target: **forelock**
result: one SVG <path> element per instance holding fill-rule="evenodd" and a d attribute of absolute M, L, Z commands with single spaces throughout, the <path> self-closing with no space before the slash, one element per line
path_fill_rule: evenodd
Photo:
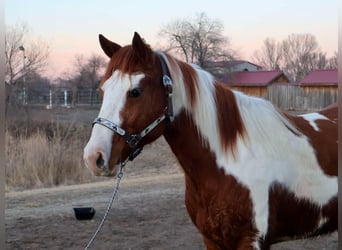
<path fill-rule="evenodd" d="M 102 79 L 100 87 L 108 78 L 110 78 L 114 71 L 120 71 L 121 73 L 131 75 L 136 73 L 140 73 L 146 71 L 152 70 L 155 60 L 152 61 L 150 65 L 142 63 L 141 62 L 140 58 L 138 56 L 134 51 L 131 45 L 129 45 L 122 48 L 113 55 L 113 56 L 108 64 L 104 77 Z"/>

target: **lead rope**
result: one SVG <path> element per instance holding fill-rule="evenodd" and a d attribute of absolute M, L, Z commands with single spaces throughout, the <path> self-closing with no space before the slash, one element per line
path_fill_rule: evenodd
<path fill-rule="evenodd" d="M 117 177 L 117 181 L 113 191 L 112 196 L 108 204 L 107 209 L 102 219 L 102 220 L 98 226 L 97 229 L 85 247 L 84 250 L 88 250 L 89 248 L 92 244 L 103 226 L 105 221 L 107 218 L 111 207 L 118 191 L 121 180 L 123 176 L 123 168 L 126 164 L 128 160 L 128 158 L 125 162 L 120 165 L 119 173 L 118 173 Z"/>

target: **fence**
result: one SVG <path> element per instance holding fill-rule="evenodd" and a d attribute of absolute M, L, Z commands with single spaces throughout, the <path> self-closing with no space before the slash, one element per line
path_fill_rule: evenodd
<path fill-rule="evenodd" d="M 91 106 L 97 106 L 101 104 L 101 98 L 97 89 L 91 88 L 73 88 L 75 89 L 67 88 L 50 88 L 43 88 L 35 89 L 33 88 L 16 90 L 12 95 L 11 102 L 14 102 L 18 105 L 44 106 L 47 108 L 60 107 Z"/>
<path fill-rule="evenodd" d="M 305 87 L 294 84 L 273 84 L 268 87 L 267 99 L 269 100 L 278 107 L 284 110 L 309 111 L 315 111 L 320 110 L 324 108 L 333 103 L 337 102 L 338 98 L 338 93 L 337 86 L 323 86 L 317 87 L 307 86 Z"/>
<path fill-rule="evenodd" d="M 337 86 L 313 87 L 300 87 L 295 84 L 275 84 L 268 85 L 267 90 L 266 98 L 280 108 L 284 110 L 311 111 L 319 110 L 333 103 L 337 102 L 338 96 Z M 65 107 L 90 106 L 98 106 L 102 103 L 101 98 L 97 89 L 91 88 L 80 88 L 76 89 L 66 88 L 58 88 L 45 88 L 33 89 L 33 88 L 26 90 L 22 89 L 15 92 L 16 97 L 14 99 L 19 105 L 23 104 L 30 105 L 44 106 L 47 108 L 51 108 L 60 106 Z"/>

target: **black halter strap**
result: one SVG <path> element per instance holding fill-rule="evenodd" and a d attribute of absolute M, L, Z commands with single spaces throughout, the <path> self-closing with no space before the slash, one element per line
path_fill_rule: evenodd
<path fill-rule="evenodd" d="M 173 90 L 172 81 L 168 74 L 167 65 L 164 58 L 162 54 L 158 54 L 161 64 L 162 72 L 163 76 L 162 77 L 163 84 L 165 88 L 167 98 L 168 98 L 167 108 L 166 112 L 166 116 L 170 123 L 171 122 L 172 122 L 174 117 L 173 116 L 172 94 Z"/>
<path fill-rule="evenodd" d="M 161 63 L 162 73 L 163 74 L 162 79 L 167 99 L 167 105 L 165 108 L 165 113 L 157 118 L 144 129 L 139 133 L 133 134 L 129 134 L 126 130 L 109 120 L 104 118 L 98 117 L 93 121 L 92 126 L 98 124 L 103 126 L 111 130 L 124 138 L 127 143 L 131 149 L 129 156 L 129 160 L 133 161 L 132 160 L 141 153 L 143 147 L 138 147 L 139 142 L 149 133 L 163 121 L 166 119 L 169 123 L 173 121 L 172 90 L 173 92 L 172 81 L 170 77 L 169 77 L 167 69 L 167 65 L 162 55 L 158 54 Z"/>

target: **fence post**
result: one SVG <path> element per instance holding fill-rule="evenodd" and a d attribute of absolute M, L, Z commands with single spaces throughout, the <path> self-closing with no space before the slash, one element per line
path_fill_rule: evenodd
<path fill-rule="evenodd" d="M 64 106 L 67 107 L 67 91 L 68 90 L 64 89 Z"/>
<path fill-rule="evenodd" d="M 52 90 L 50 87 L 49 92 L 49 102 L 51 109 L 52 107 Z"/>
<path fill-rule="evenodd" d="M 49 91 L 49 105 L 46 106 L 46 109 L 52 109 L 52 90 L 50 86 Z"/>

